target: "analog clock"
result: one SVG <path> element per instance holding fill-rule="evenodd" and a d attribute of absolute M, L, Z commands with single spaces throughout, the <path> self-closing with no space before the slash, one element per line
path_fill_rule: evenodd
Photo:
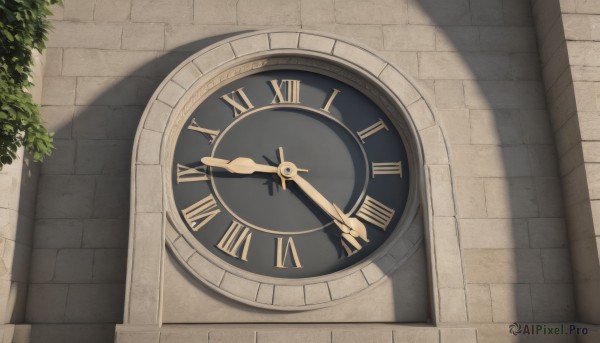
<path fill-rule="evenodd" d="M 304 70 L 282 69 L 264 71 L 247 75 L 220 86 L 204 98 L 189 117 L 185 118 L 175 142 L 171 171 L 173 200 L 180 218 L 191 234 L 210 254 L 212 258 L 224 262 L 234 270 L 270 278 L 297 279 L 317 277 L 336 273 L 359 264 L 385 244 L 397 229 L 406 206 L 409 190 L 409 174 L 407 151 L 394 123 L 373 100 L 352 86 L 335 77 Z"/>

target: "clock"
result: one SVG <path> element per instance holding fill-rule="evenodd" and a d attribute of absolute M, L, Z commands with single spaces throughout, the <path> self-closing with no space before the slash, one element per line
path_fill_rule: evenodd
<path fill-rule="evenodd" d="M 303 284 L 344 273 L 362 264 L 389 242 L 398 231 L 408 200 L 411 178 L 407 150 L 395 122 L 370 97 L 339 77 L 288 66 L 249 73 L 220 85 L 206 95 L 188 117 L 183 118 L 174 142 L 170 175 L 175 216 L 202 248 L 205 256 L 236 274 L 258 279 Z"/>

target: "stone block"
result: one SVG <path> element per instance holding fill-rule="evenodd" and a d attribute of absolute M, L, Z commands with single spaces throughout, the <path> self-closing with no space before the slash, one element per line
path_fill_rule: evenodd
<path fill-rule="evenodd" d="M 409 115 L 413 121 L 415 126 L 416 126 L 417 130 L 423 130 L 427 128 L 431 128 L 435 130 L 428 131 L 430 134 L 430 138 L 434 139 L 429 143 L 434 143 L 441 134 L 439 127 L 433 127 L 435 124 L 435 119 L 428 105 L 424 99 L 420 98 L 419 100 L 415 102 L 408 106 Z"/>
<path fill-rule="evenodd" d="M 533 284 L 531 287 L 531 294 L 533 306 L 533 317 L 536 322 L 570 322 L 576 319 L 573 291 L 573 284 Z"/>
<path fill-rule="evenodd" d="M 94 251 L 90 249 L 62 249 L 58 251 L 56 259 L 56 268 L 54 278 L 54 282 L 63 283 L 84 283 L 92 281 L 92 270 L 94 258 Z"/>
<path fill-rule="evenodd" d="M 46 62 L 44 66 L 44 76 L 60 76 L 62 71 L 62 61 L 63 49 L 57 48 L 49 48 L 45 50 L 46 56 Z"/>
<path fill-rule="evenodd" d="M 384 49 L 388 50 L 411 51 L 435 51 L 435 34 L 436 30 L 434 26 L 414 25 L 388 25 L 390 26 L 383 26 Z"/>
<path fill-rule="evenodd" d="M 513 27 L 492 26 L 488 27 L 479 27 L 482 51 L 498 51 L 514 53 L 515 52 L 536 52 L 536 38 L 533 28 L 527 27 Z"/>
<path fill-rule="evenodd" d="M 600 116 L 600 111 L 590 112 L 578 111 L 579 126 L 581 131 L 581 136 L 582 140 L 600 140 L 600 135 L 598 132 L 600 129 L 600 119 L 597 118 Z M 600 92 L 598 92 L 598 99 L 600 99 Z"/>
<path fill-rule="evenodd" d="M 508 323 L 516 321 L 533 321 L 532 303 L 530 285 L 526 284 L 490 284 L 492 302 L 493 322 Z"/>
<path fill-rule="evenodd" d="M 161 336 L 160 331 L 141 332 L 129 331 L 116 331 L 116 342 L 121 343 L 137 343 L 141 342 L 148 343 L 159 343 L 159 341 L 162 337 Z"/>
<path fill-rule="evenodd" d="M 161 133 L 144 129 L 142 131 L 139 139 L 138 148 L 136 159 L 136 163 L 141 164 L 155 165 L 159 163 L 160 159 L 160 154 L 162 138 L 162 134 Z"/>
<path fill-rule="evenodd" d="M 402 70 L 409 75 L 414 77 L 418 77 L 418 62 L 417 53 L 413 52 L 383 51 L 382 55 L 385 59 L 393 65 Z"/>
<path fill-rule="evenodd" d="M 419 65 L 420 77 L 427 79 L 453 79 L 466 80 L 470 79 L 487 80 L 503 80 L 512 78 L 511 60 L 509 56 L 504 54 L 459 53 L 455 52 L 419 52 Z"/>
<path fill-rule="evenodd" d="M 333 343 L 353 343 L 368 342 L 389 343 L 393 343 L 393 332 L 390 330 L 381 329 L 377 330 L 333 330 L 330 335 L 331 341 Z"/>
<path fill-rule="evenodd" d="M 484 183 L 486 198 L 486 204 L 488 217 L 493 218 L 518 218 L 537 217 L 540 212 L 541 203 L 545 199 L 539 199 L 536 195 L 537 190 L 533 179 L 528 177 L 522 177 L 518 178 L 510 178 L 506 179 L 494 178 L 486 179 Z"/>
<path fill-rule="evenodd" d="M 226 272 L 220 284 L 220 288 L 237 296 L 246 299 L 254 301 L 256 297 L 258 291 L 259 283 L 242 278 L 232 274 Z"/>
<path fill-rule="evenodd" d="M 439 332 L 437 328 L 413 328 L 405 327 L 400 330 L 393 330 L 394 343 L 440 343 Z"/>
<path fill-rule="evenodd" d="M 522 139 L 521 126 L 519 120 L 519 113 L 515 111 L 497 110 L 492 111 L 488 110 L 470 110 L 471 144 L 489 144 L 493 145 L 514 144 L 522 144 Z"/>
<path fill-rule="evenodd" d="M 234 330 L 215 330 L 209 332 L 208 339 L 209 337 L 209 343 L 227 343 L 231 342 L 242 343 L 256 343 L 255 339 L 256 335 L 255 331 L 251 330 L 240 331 Z"/>
<path fill-rule="evenodd" d="M 585 238 L 569 242 L 570 246 L 573 269 L 573 276 L 576 282 L 582 281 L 586 282 L 600 279 L 600 269 L 597 262 L 599 258 L 598 247 L 596 238 Z"/>
<path fill-rule="evenodd" d="M 286 342 L 289 343 L 331 343 L 331 339 L 332 335 L 331 331 L 326 329 L 322 330 L 308 329 L 310 330 L 294 330 L 286 329 L 288 330 L 266 331 L 258 331 L 256 337 L 257 342 L 272 343 Z"/>
<path fill-rule="evenodd" d="M 600 142 L 582 142 L 582 149 L 581 151 L 583 155 L 583 159 L 585 162 L 594 163 L 599 163 L 600 161 Z"/>
<path fill-rule="evenodd" d="M 303 25 L 303 28 L 311 30 L 328 32 L 360 42 L 374 49 L 381 50 L 383 49 L 383 34 L 381 26 L 375 25 L 362 25 L 340 24 L 314 24 L 310 25 Z"/>
<path fill-rule="evenodd" d="M 121 219 L 128 218 L 129 212 L 130 182 L 130 176 L 96 176 L 96 191 L 94 197 L 94 218 L 102 218 Z"/>
<path fill-rule="evenodd" d="M 110 49 L 119 49 L 121 45 L 122 24 L 118 23 L 105 23 L 83 22 L 57 21 L 53 23 L 52 34 L 48 36 L 47 47 L 66 48 L 70 47 L 81 48 Z"/>
<path fill-rule="evenodd" d="M 315 304 L 327 302 L 331 300 L 331 298 L 328 285 L 325 283 L 319 283 L 317 284 L 305 285 L 305 292 L 306 304 Z"/>
<path fill-rule="evenodd" d="M 466 282 L 471 283 L 539 283 L 543 282 L 543 278 L 541 258 L 539 250 L 527 249 L 465 249 L 463 253 Z"/>
<path fill-rule="evenodd" d="M 390 252 L 390 254 L 383 257 L 375 261 L 361 270 L 365 278 L 370 285 L 377 282 L 386 276 L 386 274 L 392 271 L 397 264 L 397 260 L 392 256 L 395 256 L 394 252 Z M 400 256 L 400 261 L 403 257 L 405 256 Z M 394 248 L 391 249 L 394 250 Z"/>
<path fill-rule="evenodd" d="M 526 143 L 541 144 L 545 143 L 548 144 L 552 142 L 551 134 L 551 129 L 548 120 L 548 114 L 544 111 L 540 110 L 538 111 L 521 111 L 521 122 L 523 126 L 524 139 Z"/>
<path fill-rule="evenodd" d="M 411 104 L 420 99 L 420 95 L 412 84 L 400 73 L 392 66 L 388 65 L 384 69 L 379 76 L 381 80 L 387 84 L 390 88 L 401 100 L 405 105 Z M 431 117 L 430 121 L 434 120 Z"/>
<path fill-rule="evenodd" d="M 238 24 L 245 25 L 257 25 L 280 26 L 300 25 L 300 1 L 294 0 L 242 0 L 237 3 Z"/>
<path fill-rule="evenodd" d="M 517 80 L 541 80 L 542 72 L 539 57 L 539 55 L 534 53 L 516 53 L 510 55 L 510 79 Z"/>
<path fill-rule="evenodd" d="M 529 243 L 531 248 L 565 248 L 568 244 L 567 233 L 567 229 L 564 218 L 528 218 L 529 238 Z"/>
<path fill-rule="evenodd" d="M 545 109 L 545 94 L 541 83 L 536 81 L 464 81 L 465 100 L 468 108 L 473 109 L 516 109 L 520 110 L 537 109 Z"/>
<path fill-rule="evenodd" d="M 28 291 L 28 296 L 26 310 L 26 321 L 29 323 L 62 323 L 65 319 L 65 312 L 69 285 L 63 284 L 52 285 L 50 284 L 30 284 Z"/>
<path fill-rule="evenodd" d="M 336 22 L 344 24 L 404 24 L 408 22 L 407 13 L 406 1 L 398 1 L 388 0 L 373 2 L 368 2 L 357 0 L 335 1 L 335 18 Z"/>
<path fill-rule="evenodd" d="M 544 278 L 546 283 L 572 283 L 572 274 L 570 257 L 568 249 L 541 249 L 542 264 L 544 272 Z"/>
<path fill-rule="evenodd" d="M 175 329 L 174 331 L 170 332 L 165 330 L 161 330 L 160 335 L 160 343 L 186 343 L 190 342 L 199 343 L 208 343 L 208 331 L 191 330 L 180 330 Z M 145 339 L 143 342 L 147 342 Z"/>
<path fill-rule="evenodd" d="M 138 165 L 136 169 L 136 183 L 146 185 L 145 187 L 137 188 L 136 191 L 136 211 L 141 212 L 158 212 L 162 211 L 162 180 L 161 167 L 158 165 Z"/>
<path fill-rule="evenodd" d="M 467 322 L 467 315 L 465 295 L 465 290 L 462 288 L 441 288 L 437 291 L 439 292 L 440 310 L 440 321 L 446 323 Z"/>
<path fill-rule="evenodd" d="M 131 0 L 96 0 L 95 4 L 94 13 L 94 21 L 112 21 L 117 22 L 121 21 L 123 22 L 127 21 L 130 17 L 131 4 Z"/>
<path fill-rule="evenodd" d="M 215 285 L 219 285 L 224 275 L 224 271 L 216 266 L 205 258 L 198 254 L 194 254 L 188 261 L 189 265 L 202 277 Z"/>
<path fill-rule="evenodd" d="M 186 90 L 176 83 L 170 80 L 163 88 L 158 95 L 157 99 L 174 108 L 177 103 L 178 103 L 185 91 Z"/>
<path fill-rule="evenodd" d="M 194 0 L 194 23 L 199 24 L 236 24 L 237 22 L 236 8 L 237 2 L 236 0 L 227 0 L 223 1 L 219 0 Z"/>
<path fill-rule="evenodd" d="M 83 228 L 83 233 L 82 248 L 127 248 L 128 244 L 129 224 L 127 220 L 108 219 L 89 219 L 84 221 Z"/>
<path fill-rule="evenodd" d="M 235 56 L 231 46 L 228 44 L 216 48 L 209 51 L 203 54 L 199 57 L 194 60 L 194 64 L 200 69 L 202 73 L 206 73 L 218 66 L 234 58 Z"/>
<path fill-rule="evenodd" d="M 450 145 L 463 144 L 470 144 L 470 138 L 471 134 L 470 129 L 471 124 L 470 123 L 469 111 L 467 110 L 455 109 L 457 110 L 438 110 L 437 112 L 441 121 L 443 128 Z"/>
<path fill-rule="evenodd" d="M 481 323 L 492 322 L 492 307 L 490 285 L 486 284 L 467 284 L 466 289 L 468 317 L 470 322 L 477 322 Z"/>
<path fill-rule="evenodd" d="M 273 304 L 281 306 L 301 306 L 305 304 L 305 298 L 303 286 L 281 286 L 277 285 L 274 287 L 273 300 Z"/>
<path fill-rule="evenodd" d="M 53 281 L 57 257 L 57 249 L 33 249 L 32 251 L 30 271 L 29 274 L 29 282 L 34 284 L 37 283 L 48 283 Z"/>
<path fill-rule="evenodd" d="M 333 55 L 340 57 L 364 69 L 368 72 L 378 77 L 382 72 L 387 63 L 371 53 L 367 51 L 340 41 L 335 44 L 333 51 Z"/>
<path fill-rule="evenodd" d="M 483 1 L 479 1 L 471 2 L 471 21 L 473 25 L 503 25 L 503 0 L 485 0 Z"/>
<path fill-rule="evenodd" d="M 45 175 L 40 177 L 37 206 L 36 214 L 37 218 L 87 218 L 91 216 L 93 211 L 95 186 L 94 177 L 90 176 L 68 175 Z"/>
<path fill-rule="evenodd" d="M 321 24 L 327 24 L 335 22 L 334 4 L 334 0 L 301 0 L 301 21 L 302 25 Z"/>
<path fill-rule="evenodd" d="M 53 142 L 55 148 L 51 156 L 47 157 L 42 164 L 41 173 L 44 174 L 73 174 L 75 167 L 75 152 L 76 142 L 75 140 L 59 139 L 55 139 Z"/>
<path fill-rule="evenodd" d="M 445 165 L 433 165 L 429 167 L 429 175 L 431 187 L 431 195 L 432 207 L 434 216 L 454 216 L 454 199 L 452 187 L 452 183 L 449 166 Z"/>
<path fill-rule="evenodd" d="M 569 55 L 569 61 L 571 65 L 594 66 L 600 66 L 600 57 L 598 57 L 598 46 L 596 42 L 576 41 L 567 41 L 567 47 Z"/>
<path fill-rule="evenodd" d="M 458 145 L 453 147 L 453 173 L 457 176 L 486 177 L 529 176 L 531 173 L 528 156 L 528 152 L 526 146 L 515 146 L 499 147 L 487 145 Z"/>
<path fill-rule="evenodd" d="M 105 285 L 70 285 L 69 288 L 65 318 L 65 322 L 80 323 L 102 323 L 121 322 L 123 317 L 122 305 L 124 301 L 124 285 L 116 284 L 107 284 Z"/>
<path fill-rule="evenodd" d="M 456 228 L 455 218 L 434 218 L 434 224 L 433 228 L 435 249 L 436 266 L 437 270 L 438 286 L 443 288 L 450 287 L 462 287 L 463 283 L 463 272 L 461 260 L 461 252 L 459 247 L 458 234 Z"/>
<path fill-rule="evenodd" d="M 477 330 L 475 329 L 447 328 L 440 330 L 440 343 L 477 343 L 478 341 Z"/>
<path fill-rule="evenodd" d="M 264 34 L 259 34 L 261 35 L 257 35 L 236 40 L 231 42 L 231 46 L 236 56 L 243 56 L 249 54 L 267 50 L 269 49 L 269 42 L 268 35 Z"/>
<path fill-rule="evenodd" d="M 35 226 L 35 233 L 33 243 L 33 247 L 39 249 L 45 249 L 76 248 L 80 248 L 82 244 L 83 225 L 81 220 L 63 219 L 41 219 L 36 221 Z"/>
<path fill-rule="evenodd" d="M 133 140 L 137 126 L 143 109 L 138 107 L 113 108 L 106 106 L 77 106 L 75 112 L 75 116 L 73 126 L 73 136 L 77 138 L 90 139 L 122 139 Z"/>
<path fill-rule="evenodd" d="M 555 135 L 557 152 L 559 157 L 560 157 L 576 146 L 580 144 L 581 140 L 581 133 L 578 121 L 576 116 L 574 116 L 565 123 L 558 130 Z"/>
<path fill-rule="evenodd" d="M 327 38 L 315 35 L 307 34 L 300 34 L 298 46 L 299 48 L 304 49 L 312 50 L 325 53 L 327 54 L 331 54 L 335 41 L 332 39 Z"/>
<path fill-rule="evenodd" d="M 452 25 L 471 25 L 470 0 L 450 0 L 442 2 L 435 0 L 408 0 L 408 6 L 409 24 Z"/>
<path fill-rule="evenodd" d="M 165 30 L 164 24 L 160 23 L 128 23 L 123 25 L 122 48 L 129 50 L 163 50 L 165 46 L 164 30 Z"/>
<path fill-rule="evenodd" d="M 463 177 L 455 177 L 456 185 L 455 189 L 456 193 L 456 199 L 459 213 L 461 218 L 483 218 L 487 217 L 487 210 L 485 204 L 485 195 L 483 179 L 479 178 Z"/>
<path fill-rule="evenodd" d="M 290 49 L 297 48 L 299 39 L 299 33 L 289 32 L 279 32 L 275 33 L 269 33 L 270 47 L 272 49 Z"/>
<path fill-rule="evenodd" d="M 556 155 L 556 149 L 554 145 L 529 145 L 528 149 L 531 166 L 532 174 L 534 176 L 550 177 L 559 175 L 557 163 L 558 159 Z"/>
<path fill-rule="evenodd" d="M 123 174 L 128 175 L 130 171 L 130 162 L 131 158 L 132 142 L 125 140 L 79 140 L 77 146 L 77 160 L 75 164 L 75 170 L 77 174 Z"/>
<path fill-rule="evenodd" d="M 439 109 L 463 109 L 465 106 L 464 94 L 463 85 L 462 81 L 454 80 L 435 80 L 435 95 L 436 107 Z"/>
<path fill-rule="evenodd" d="M 64 8 L 63 13 L 63 19 L 73 21 L 91 21 L 93 17 L 94 8 L 95 2 L 94 0 L 65 0 L 63 4 Z"/>
<path fill-rule="evenodd" d="M 46 77 L 43 79 L 42 98 L 42 105 L 73 105 L 75 100 L 75 95 L 76 79 L 73 77 Z"/>
<path fill-rule="evenodd" d="M 125 283 L 127 260 L 127 249 L 98 249 L 94 251 L 93 272 L 93 276 L 92 278 L 94 283 Z"/>
<path fill-rule="evenodd" d="M 187 90 L 195 82 L 196 82 L 201 75 L 201 73 L 198 69 L 193 63 L 189 63 L 180 70 L 173 76 L 173 80 L 180 86 Z"/>
<path fill-rule="evenodd" d="M 438 27 L 436 31 L 436 42 L 435 46 L 437 51 L 479 51 L 480 49 L 479 31 L 477 27 L 471 26 L 446 26 L 444 27 Z"/>
<path fill-rule="evenodd" d="M 74 107 L 72 106 L 42 106 L 40 111 L 42 120 L 46 128 L 49 132 L 54 133 L 54 139 L 66 139 L 72 137 L 72 126 Z"/>
<path fill-rule="evenodd" d="M 564 206 L 560 178 L 556 177 L 540 177 L 535 179 L 536 196 L 537 198 L 539 209 L 539 213 L 541 217 L 564 217 Z"/>
<path fill-rule="evenodd" d="M 596 296 L 600 287 L 600 281 L 594 280 L 596 281 L 584 282 L 578 282 L 575 284 L 576 292 L 575 298 L 577 302 L 577 310 L 580 320 L 584 322 L 590 322 L 596 319 L 600 314 L 600 298 Z"/>
<path fill-rule="evenodd" d="M 118 106 L 145 105 L 159 83 L 156 80 L 143 77 L 128 77 L 124 79 L 119 77 L 78 77 L 76 103 L 76 105 L 99 105 Z"/>
<path fill-rule="evenodd" d="M 175 23 L 189 23 L 193 22 L 194 9 L 193 8 L 193 0 L 175 0 L 167 2 L 158 2 L 150 0 L 133 0 L 131 11 L 131 20 L 134 22 L 152 22 Z"/>
<path fill-rule="evenodd" d="M 195 250 L 186 240 L 182 235 L 178 239 L 174 240 L 173 245 L 173 250 L 174 250 L 178 253 L 181 258 L 187 261 L 195 252 Z"/>
<path fill-rule="evenodd" d="M 256 299 L 257 302 L 265 304 L 273 304 L 274 289 L 274 285 L 264 284 L 260 284 L 258 293 Z"/>
<path fill-rule="evenodd" d="M 362 273 L 358 271 L 335 280 L 329 281 L 328 284 L 332 300 L 341 299 L 358 292 L 366 288 L 368 284 Z"/>
<path fill-rule="evenodd" d="M 462 238 L 462 247 L 467 248 L 529 248 L 529 243 L 527 222 L 523 219 L 460 219 Z"/>
<path fill-rule="evenodd" d="M 533 22 L 532 13 L 532 7 L 531 3 L 524 2 L 520 0 L 503 0 L 503 17 L 505 25 L 529 25 Z"/>

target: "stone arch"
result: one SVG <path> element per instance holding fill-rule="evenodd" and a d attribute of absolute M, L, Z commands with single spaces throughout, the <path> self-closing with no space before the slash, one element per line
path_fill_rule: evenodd
<path fill-rule="evenodd" d="M 413 81 L 369 48 L 336 36 L 304 30 L 266 30 L 239 35 L 215 44 L 191 56 L 170 73 L 156 90 L 142 116 L 133 146 L 130 218 L 130 234 L 124 324 L 161 326 L 162 266 L 166 242 L 174 252 L 190 261 L 193 256 L 193 248 L 175 229 L 166 214 L 168 201 L 163 179 L 168 170 L 169 127 L 178 119 L 177 113 L 193 110 L 203 90 L 206 91 L 216 85 L 196 83 L 208 75 L 213 76 L 231 61 L 249 61 L 292 53 L 335 62 L 351 69 L 357 70 L 384 91 L 391 101 L 388 105 L 403 109 L 406 133 L 413 142 L 413 165 L 417 168 L 413 174 L 418 176 L 415 187 L 422 213 L 422 226 L 428 254 L 431 297 L 431 315 L 436 323 L 448 321 L 445 313 L 456 312 L 456 303 L 466 301 L 456 218 L 456 214 L 448 145 L 441 124 L 432 107 Z M 199 276 L 211 282 L 221 272 L 202 260 L 198 260 L 205 273 Z M 372 268 L 373 282 L 377 282 L 385 266 L 385 256 L 364 268 Z"/>

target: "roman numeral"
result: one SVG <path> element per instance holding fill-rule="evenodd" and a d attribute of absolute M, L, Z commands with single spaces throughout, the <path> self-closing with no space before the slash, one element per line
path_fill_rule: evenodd
<path fill-rule="evenodd" d="M 383 119 L 379 119 L 376 123 L 360 131 L 356 131 L 363 144 L 365 139 L 370 136 L 383 129 L 388 130 L 388 128 L 382 120 Z"/>
<path fill-rule="evenodd" d="M 276 240 L 276 248 L 277 252 L 276 259 L 276 268 L 286 268 L 286 260 L 288 256 L 292 256 L 291 257 L 290 265 L 294 268 L 302 268 L 295 245 L 293 238 L 289 237 L 284 245 L 284 238 L 278 237 Z"/>
<path fill-rule="evenodd" d="M 201 166 L 195 167 L 189 167 L 181 164 L 177 164 L 177 183 L 188 182 L 205 181 L 209 181 L 209 177 L 204 171 L 197 169 Z"/>
<path fill-rule="evenodd" d="M 362 249 L 361 245 L 356 238 L 351 235 L 347 233 L 343 233 L 341 239 L 341 244 L 345 251 L 347 256 L 350 256 Z"/>
<path fill-rule="evenodd" d="M 402 166 L 401 161 L 397 162 L 377 162 L 379 163 L 371 162 L 372 172 L 372 178 L 375 178 L 375 175 L 386 174 L 396 174 L 402 177 Z"/>
<path fill-rule="evenodd" d="M 247 261 L 247 256 L 252 236 L 250 229 L 235 221 L 233 221 L 217 245 L 217 248 L 229 255 L 244 261 Z"/>
<path fill-rule="evenodd" d="M 275 80 L 269 80 L 275 92 L 275 96 L 270 104 L 285 103 L 300 103 L 300 80 L 283 80 L 279 83 Z"/>
<path fill-rule="evenodd" d="M 385 231 L 393 216 L 395 211 L 379 202 L 369 196 L 366 196 L 365 200 L 357 212 L 356 216 L 361 218 L 370 223 L 380 228 Z"/>
<path fill-rule="evenodd" d="M 334 99 L 341 91 L 337 89 L 333 88 L 332 91 L 333 91 L 332 93 L 325 104 L 323 108 L 320 109 L 324 110 L 324 111 L 329 113 L 329 109 Z"/>
<path fill-rule="evenodd" d="M 242 87 L 231 93 L 221 96 L 221 100 L 222 99 L 232 106 L 234 115 L 236 117 L 254 108 L 254 107 L 245 93 Z M 236 97 L 240 99 L 242 103 L 235 100 Z"/>
<path fill-rule="evenodd" d="M 213 130 L 201 127 L 196 123 L 195 118 L 192 118 L 192 120 L 189 126 L 188 125 L 188 129 L 196 131 L 202 133 L 205 137 L 209 138 L 209 143 L 211 144 L 219 133 L 220 133 L 220 130 Z"/>
<path fill-rule="evenodd" d="M 193 231 L 197 231 L 205 225 L 209 221 L 213 219 L 221 211 L 217 208 L 215 199 L 210 195 L 182 210 L 182 213 L 186 221 Z"/>

